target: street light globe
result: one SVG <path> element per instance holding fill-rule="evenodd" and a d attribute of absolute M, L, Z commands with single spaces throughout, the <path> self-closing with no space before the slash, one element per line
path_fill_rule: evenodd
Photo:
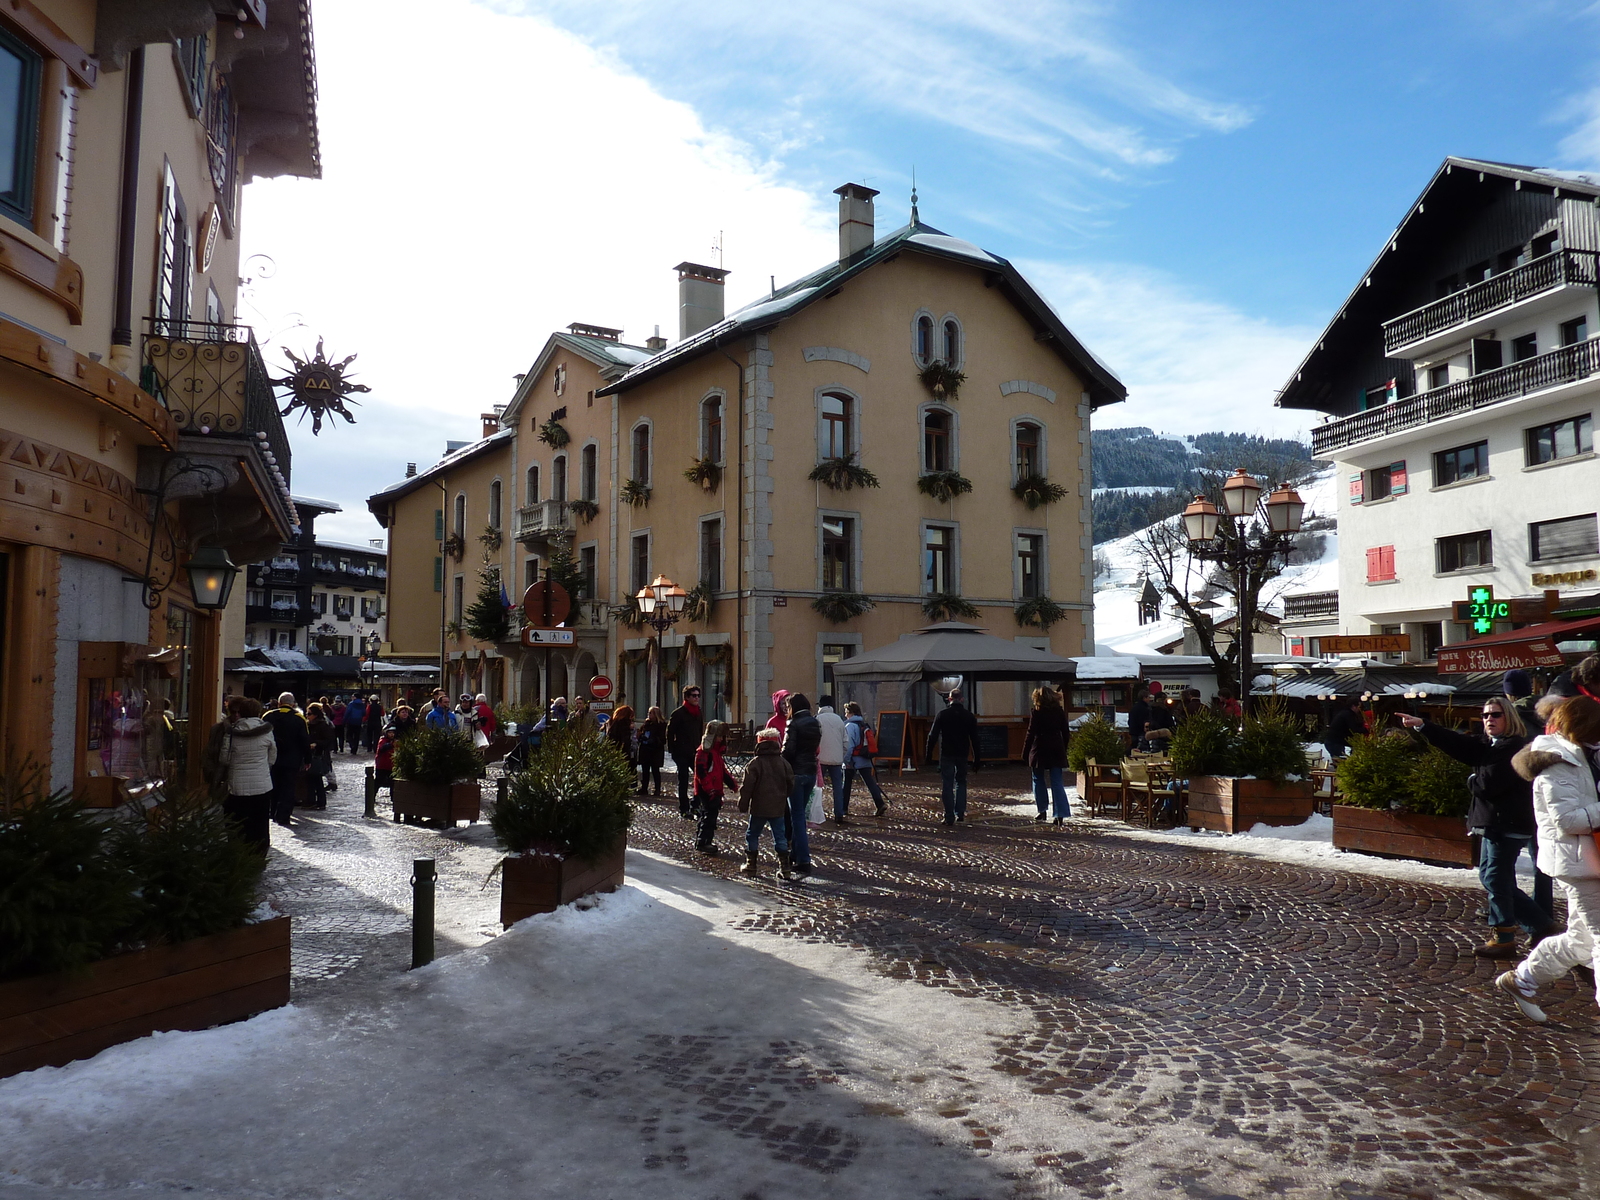
<path fill-rule="evenodd" d="M 638 592 L 635 598 L 642 613 L 648 616 L 652 614 L 657 604 L 657 595 L 651 586 L 644 586 Z"/>
<path fill-rule="evenodd" d="M 1287 483 L 1281 483 L 1268 497 L 1266 505 L 1269 526 L 1273 533 L 1294 534 L 1300 531 L 1305 503 L 1296 491 Z"/>
<path fill-rule="evenodd" d="M 1183 511 L 1182 516 L 1187 538 L 1191 542 L 1207 542 L 1215 537 L 1220 519 L 1219 509 L 1202 495 L 1196 495 L 1193 500 Z"/>
<path fill-rule="evenodd" d="M 685 609 L 687 598 L 687 591 L 674 583 L 666 593 L 666 601 L 669 612 L 675 616 L 681 614 Z"/>
<path fill-rule="evenodd" d="M 670 590 L 675 586 L 672 580 L 663 574 L 659 574 L 649 586 L 658 603 L 665 603 Z"/>
<path fill-rule="evenodd" d="M 1242 518 L 1250 516 L 1255 510 L 1263 489 L 1263 485 L 1243 468 L 1238 468 L 1224 483 L 1222 491 L 1224 509 L 1231 518 Z"/>

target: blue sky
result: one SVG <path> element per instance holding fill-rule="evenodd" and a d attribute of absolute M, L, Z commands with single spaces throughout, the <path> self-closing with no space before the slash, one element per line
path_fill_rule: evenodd
<path fill-rule="evenodd" d="M 1446 153 L 1569 168 L 1600 168 L 1600 3 L 1124 3 L 813 0 L 803 5 L 571 0 L 390 0 L 381 22 L 361 0 L 316 0 L 325 180 L 254 183 L 246 194 L 246 251 L 270 255 L 272 278 L 256 270 L 240 315 L 286 346 L 309 348 L 319 333 L 374 386 L 357 428 L 295 436 L 295 488 L 343 501 L 352 512 L 324 523 L 343 537 L 367 536 L 361 498 L 399 476 L 406 461 L 433 462 L 446 439 L 477 436 L 476 414 L 504 401 L 549 331 L 576 320 L 624 326 L 632 340 L 675 328 L 673 262 L 705 258 L 721 230 L 733 304 L 819 265 L 834 253 L 834 187 L 851 179 L 879 188 L 880 228 L 904 221 L 914 163 L 924 220 L 1013 259 L 1130 388 L 1130 401 L 1100 419 L 1184 433 L 1220 428 L 1291 434 L 1310 424 L 1305 414 L 1274 411 L 1271 398 Z M 463 80 L 416 85 L 417 30 L 427 28 L 434 63 L 462 63 Z"/>

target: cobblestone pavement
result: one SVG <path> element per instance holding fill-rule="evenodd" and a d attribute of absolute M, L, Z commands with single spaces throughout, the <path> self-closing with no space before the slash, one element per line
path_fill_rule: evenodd
<path fill-rule="evenodd" d="M 1285 1169 L 1261 1174 L 1249 1195 L 1301 1194 L 1308 1166 L 1327 1182 L 1318 1195 L 1556 1197 L 1600 1194 L 1600 1041 L 1592 993 L 1567 980 L 1547 991 L 1548 1026 L 1531 1026 L 1489 988 L 1498 966 L 1471 954 L 1481 934 L 1478 893 L 1335 870 L 1321 870 L 1119 836 L 1111 823 L 1076 819 L 1057 829 L 986 805 L 1024 790 L 1024 776 L 1015 771 L 980 774 L 968 824 L 948 832 L 938 822 L 937 781 L 909 775 L 891 783 L 889 816 L 811 832 L 817 875 L 798 885 L 758 884 L 786 903 L 743 919 L 742 925 L 793 938 L 863 947 L 886 975 L 1032 1012 L 1032 1028 L 1003 1042 L 989 1069 L 1059 1103 L 1062 1120 L 1103 1126 L 1104 1153 L 1035 1154 L 1041 1176 L 1092 1198 L 1114 1194 L 1123 1154 L 1150 1156 L 1150 1140 L 1179 1129 L 1217 1139 L 1217 1192 L 1191 1164 L 1174 1167 L 1167 1182 L 1174 1194 L 1218 1198 L 1239 1188 L 1238 1146 Z M 722 858 L 699 856 L 673 802 L 643 804 L 630 843 L 734 878 L 742 823 L 724 820 Z M 943 1112 L 980 1153 L 1006 1139 L 982 1113 L 983 1080 Z"/>

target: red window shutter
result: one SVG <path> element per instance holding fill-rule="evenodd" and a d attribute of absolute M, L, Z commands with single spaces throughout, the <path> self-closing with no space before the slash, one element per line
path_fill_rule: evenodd
<path fill-rule="evenodd" d="M 1395 579 L 1394 546 L 1379 547 L 1379 579 L 1390 580 Z"/>
<path fill-rule="evenodd" d="M 1367 579 L 1370 582 L 1381 578 L 1380 549 L 1375 547 L 1366 549 Z"/>

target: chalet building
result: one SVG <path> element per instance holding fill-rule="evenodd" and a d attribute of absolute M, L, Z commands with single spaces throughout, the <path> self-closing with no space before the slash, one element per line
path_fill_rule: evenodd
<path fill-rule="evenodd" d="M 116 778 L 138 780 L 169 772 L 196 778 L 203 737 L 182 735 L 176 768 L 157 762 L 143 723 L 165 703 L 175 711 L 180 735 L 205 729 L 219 714 L 223 652 L 221 610 L 234 565 L 268 559 L 295 534 L 298 517 L 289 492 L 290 450 L 264 364 L 248 327 L 235 324 L 242 183 L 252 177 L 320 176 L 310 16 L 304 0 L 149 5 L 125 0 L 19 0 L 0 9 L 0 113 L 5 159 L 0 179 L 0 761 L 42 765 L 51 785 L 111 798 Z"/>
<path fill-rule="evenodd" d="M 1593 441 L 1600 386 L 1596 262 L 1600 241 L 1600 177 L 1454 158 L 1446 159 L 1282 391 L 1278 405 L 1327 414 L 1313 433 L 1314 455 L 1336 461 L 1341 482 L 1339 593 L 1287 598 L 1283 633 L 1314 654 L 1328 635 L 1408 634 L 1408 661 L 1435 661 L 1440 647 L 1468 639 L 1468 626 L 1453 619 L 1453 605 L 1477 586 L 1491 587 L 1494 599 L 1513 602 L 1496 632 L 1543 619 L 1547 594 L 1594 590 L 1600 563 L 1600 466 Z"/>
<path fill-rule="evenodd" d="M 1094 409 L 1125 398 L 1124 385 L 1086 350 L 1009 262 L 919 221 L 877 237 L 873 190 L 852 184 L 840 189 L 840 256 L 812 274 L 725 316 L 724 269 L 679 263 L 679 341 L 627 345 L 616 330 L 582 325 L 553 336 L 481 441 L 371 498 L 370 508 L 391 531 L 390 580 L 433 579 L 434 592 L 408 585 L 390 589 L 390 628 L 396 654 L 443 653 L 455 678 L 494 680 L 513 699 L 579 694 L 596 671 L 616 680 L 616 698 L 640 708 L 698 682 L 710 716 L 764 720 L 774 688 L 826 689 L 833 664 L 953 612 L 1017 642 L 1072 655 L 1093 653 L 1089 419 Z M 464 643 L 454 634 L 484 557 L 520 589 L 563 547 L 572 555 L 582 594 L 574 645 L 555 654 L 556 679 L 542 683 L 544 651 Z M 686 617 L 661 639 L 640 622 L 632 597 L 661 574 L 691 593 Z M 1015 712 L 1019 688 L 1008 683 L 980 687 L 981 712 Z M 1046 627 L 1022 621 L 1046 606 Z"/>

